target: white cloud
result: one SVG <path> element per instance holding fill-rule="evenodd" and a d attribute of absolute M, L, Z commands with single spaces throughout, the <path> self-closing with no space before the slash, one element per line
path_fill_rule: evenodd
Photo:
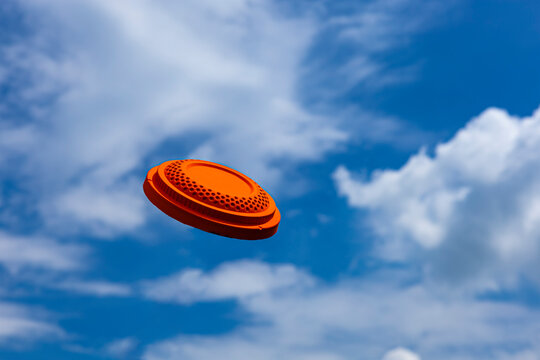
<path fill-rule="evenodd" d="M 85 223 L 95 234 L 107 237 L 118 231 L 127 231 L 140 225 L 145 221 L 142 212 L 144 202 L 140 195 L 141 188 L 140 184 L 132 181 L 122 184 L 104 185 L 86 184 L 68 189 L 65 193 L 59 195 L 53 206 L 43 205 L 44 211 L 53 210 L 62 217 L 49 219 L 50 223 L 61 224 L 67 230 L 70 226 L 65 223 L 78 225 L 79 221 Z"/>
<path fill-rule="evenodd" d="M 420 3 L 414 0 L 376 0 L 335 5 L 331 3 L 327 6 L 334 11 L 324 12 L 324 26 L 321 33 L 334 40 L 324 45 L 326 49 L 308 64 L 318 70 L 309 72 L 307 82 L 313 89 L 303 96 L 316 98 L 339 97 L 359 86 L 363 86 L 370 90 L 376 90 L 387 86 L 414 80 L 420 67 L 418 63 L 403 64 L 397 67 L 395 62 L 390 66 L 379 56 L 384 52 L 397 51 L 410 43 L 413 36 L 436 26 L 440 26 L 456 1 L 452 0 L 443 2 L 428 0 Z M 363 124 L 362 133 L 374 131 L 369 124 Z M 348 56 L 343 56 L 343 49 L 347 49 Z M 375 122 L 375 133 L 379 125 Z"/>
<path fill-rule="evenodd" d="M 87 247 L 77 244 L 61 243 L 51 239 L 40 237 L 34 237 L 16 236 L 0 231 L 0 263 L 12 273 L 16 273 L 22 270 L 29 269 L 59 271 L 67 271 L 76 270 L 84 268 L 84 263 L 83 259 L 87 258 L 89 251 Z"/>
<path fill-rule="evenodd" d="M 137 339 L 130 337 L 118 339 L 111 342 L 104 347 L 104 354 L 110 357 L 119 358 L 124 358 L 132 352 L 136 347 L 138 343 Z"/>
<path fill-rule="evenodd" d="M 138 345 L 138 340 L 133 337 L 126 337 L 124 338 L 116 339 L 109 342 L 102 347 L 96 348 L 71 343 L 63 346 L 63 349 L 73 353 L 96 357 L 109 359 L 112 358 L 120 359 L 127 358 L 131 359 L 133 353 L 136 349 Z"/>
<path fill-rule="evenodd" d="M 224 334 L 200 336 L 182 335 L 150 345 L 143 356 L 144 360 L 155 360 L 177 358 L 202 360 L 219 358 L 244 359 L 312 359 L 339 360 L 361 358 L 366 360 L 389 359 L 427 359 L 472 360 L 483 354 L 485 358 L 501 359 L 535 351 L 540 331 L 540 313 L 535 309 L 508 303 L 484 301 L 466 296 L 447 296 L 423 285 L 399 280 L 404 277 L 397 273 L 372 274 L 369 279 L 344 279 L 331 286 L 313 279 L 311 275 L 296 269 L 301 276 L 290 276 L 288 272 L 279 272 L 280 265 L 258 264 L 274 270 L 274 277 L 282 277 L 271 282 L 291 282 L 285 287 L 262 286 L 263 290 L 245 296 L 245 291 L 222 291 L 222 283 L 242 284 L 236 273 L 245 273 L 245 262 L 227 264 L 228 269 L 220 268 L 197 276 L 201 279 L 220 277 L 222 281 L 207 283 L 205 293 L 228 294 L 217 296 L 201 296 L 199 290 L 187 287 L 180 289 L 173 284 L 170 291 L 178 294 L 181 289 L 191 301 L 219 300 L 225 297 L 236 297 L 242 313 L 248 315 L 245 323 Z M 388 352 L 404 345 L 415 349 L 418 355 L 402 349 Z M 312 279 L 308 287 L 304 279 Z M 169 294 L 166 299 L 176 301 Z M 237 266 L 239 271 L 232 271 Z"/>
<path fill-rule="evenodd" d="M 88 295 L 92 295 L 100 297 L 113 296 L 127 296 L 131 295 L 132 291 L 131 287 L 125 284 L 114 283 L 106 281 L 95 281 L 97 280 L 87 281 L 72 279 L 62 280 L 58 282 L 50 282 L 47 286 L 71 292 Z"/>
<path fill-rule="evenodd" d="M 35 138 L 35 130 L 31 125 L 21 126 L 9 126 L 0 122 L 0 165 L 5 165 L 5 163 L 9 157 L 13 157 L 26 152 L 27 146 L 31 145 Z"/>
<path fill-rule="evenodd" d="M 366 49 L 370 52 L 377 52 L 407 44 L 413 34 L 438 24 L 436 15 L 448 9 L 453 1 L 442 3 L 435 1 L 424 1 L 423 8 L 419 10 L 417 2 L 408 0 L 380 0 L 350 5 L 359 7 L 362 11 L 356 11 L 353 16 L 342 16 L 332 19 L 333 23 L 343 26 L 340 32 L 341 37 L 358 43 L 361 48 Z M 396 19 L 400 19 L 400 23 L 396 23 Z M 396 27 L 402 30 L 397 32 Z"/>
<path fill-rule="evenodd" d="M 355 179 L 345 167 L 339 167 L 334 174 L 339 193 L 346 196 L 351 206 L 370 210 L 370 222 L 380 237 L 380 254 L 384 257 L 403 260 L 420 259 L 427 262 L 428 270 L 439 279 L 451 282 L 472 281 L 483 287 L 515 285 L 521 275 L 540 283 L 540 274 L 537 269 L 540 251 L 540 152 L 540 111 L 536 111 L 531 117 L 518 118 L 498 109 L 488 109 L 468 124 L 450 140 L 437 146 L 432 157 L 422 150 L 398 170 L 376 170 L 370 179 Z"/>
<path fill-rule="evenodd" d="M 10 234 L 0 231 L 0 265 L 7 270 L 8 274 L 3 289 L 7 295 L 17 294 L 16 288 L 20 283 L 45 289 L 55 289 L 74 293 L 101 297 L 114 296 L 129 296 L 133 293 L 130 285 L 97 280 L 84 280 L 74 276 L 90 269 L 93 260 L 91 249 L 87 246 L 76 243 L 67 243 L 40 236 L 24 236 Z M 9 292 L 14 289 L 13 294 Z"/>
<path fill-rule="evenodd" d="M 382 360 L 420 360 L 420 357 L 416 354 L 407 349 L 403 348 L 400 347 L 392 350 L 387 353 L 383 356 Z"/>
<path fill-rule="evenodd" d="M 44 314 L 38 309 L 5 302 L 0 302 L 0 341 L 3 345 L 12 346 L 19 346 L 20 343 L 25 343 L 29 341 L 56 339 L 63 337 L 65 335 L 62 329 L 46 320 Z"/>
<path fill-rule="evenodd" d="M 294 267 L 289 265 L 270 266 L 262 262 L 245 260 L 232 263 L 224 263 L 210 273 L 205 273 L 198 269 L 188 269 L 176 274 L 159 279 L 143 282 L 142 291 L 147 298 L 162 301 L 176 302 L 186 304 L 202 301 L 212 301 L 248 297 L 294 286 L 308 286 L 312 285 L 312 279 Z"/>

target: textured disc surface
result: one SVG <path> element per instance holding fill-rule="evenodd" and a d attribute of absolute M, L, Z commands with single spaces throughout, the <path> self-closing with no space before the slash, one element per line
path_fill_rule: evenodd
<path fill-rule="evenodd" d="M 200 160 L 171 160 L 153 168 L 149 171 L 143 186 L 145 193 L 151 202 L 168 215 L 184 223 L 198 228 L 202 230 L 225 236 L 243 239 L 260 239 L 272 236 L 277 230 L 280 219 L 280 214 L 271 196 L 254 181 L 245 175 L 235 170 L 219 164 Z"/>

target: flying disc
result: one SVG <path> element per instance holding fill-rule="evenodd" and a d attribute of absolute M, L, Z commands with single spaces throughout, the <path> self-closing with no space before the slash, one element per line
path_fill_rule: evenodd
<path fill-rule="evenodd" d="M 280 220 L 280 213 L 272 197 L 254 181 L 245 175 L 235 170 L 220 164 L 201 160 L 188 159 L 167 161 L 151 169 L 148 173 L 143 185 L 144 192 L 150 201 L 163 212 L 173 218 L 185 224 L 207 232 L 233 238 L 252 240 L 268 238 L 276 233 Z"/>

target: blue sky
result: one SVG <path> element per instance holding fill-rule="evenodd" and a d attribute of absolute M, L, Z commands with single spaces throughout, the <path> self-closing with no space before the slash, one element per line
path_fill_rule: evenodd
<path fill-rule="evenodd" d="M 266 0 L 200 1 L 10 0 L 0 3 L 0 359 L 169 359 L 466 360 L 471 359 L 540 360 L 540 167 L 540 24 L 540 5 L 535 1 L 428 1 L 406 0 L 341 1 L 276 1 Z M 237 241 L 191 229 L 165 216 L 144 197 L 141 185 L 147 170 L 165 160 L 197 158 L 223 163 L 251 176 L 273 195 L 283 215 L 278 234 L 264 241 Z"/>

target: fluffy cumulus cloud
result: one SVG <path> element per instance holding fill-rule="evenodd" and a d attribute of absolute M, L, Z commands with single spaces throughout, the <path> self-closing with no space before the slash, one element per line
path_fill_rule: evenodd
<path fill-rule="evenodd" d="M 540 177 L 540 111 L 536 111 L 532 116 L 523 118 L 512 116 L 502 110 L 493 108 L 485 111 L 469 123 L 449 140 L 437 146 L 431 156 L 424 149 L 412 156 L 400 169 L 375 171 L 369 179 L 358 179 L 344 167 L 339 167 L 334 174 L 339 193 L 346 196 L 351 206 L 369 210 L 371 224 L 381 239 L 380 256 L 396 260 L 422 259 L 428 262 L 427 270 L 438 278 L 452 283 L 470 281 L 486 287 L 511 286 L 524 276 L 531 281 L 540 282 L 540 274 L 537 267 L 540 251 Z"/>
<path fill-rule="evenodd" d="M 251 291 L 249 297 L 239 282 L 238 272 L 247 271 L 245 262 L 239 261 L 199 275 L 200 279 L 220 277 L 221 281 L 205 282 L 206 293 L 226 294 L 211 299 L 236 298 L 242 312 L 250 315 L 245 323 L 230 332 L 220 335 L 182 335 L 150 345 L 146 350 L 143 359 L 150 360 L 178 358 L 199 360 L 220 358 L 249 359 L 274 359 L 278 358 L 340 360 L 357 358 L 379 360 L 417 360 L 421 357 L 428 359 L 478 359 L 477 354 L 487 354 L 494 359 L 517 359 L 524 354 L 538 354 L 538 344 L 540 312 L 513 304 L 482 301 L 464 297 L 449 297 L 427 289 L 424 285 L 404 280 L 403 274 L 389 273 L 373 275 L 368 279 L 345 279 L 332 285 L 314 281 L 311 275 L 299 269 L 294 270 L 297 275 L 290 276 L 292 270 L 280 271 L 286 265 L 272 265 L 260 263 L 256 266 L 271 272 L 272 276 L 251 276 L 258 281 L 257 291 Z M 202 296 L 197 286 L 181 287 L 170 283 L 167 297 L 159 299 L 174 302 L 187 297 L 195 301 L 209 301 L 209 296 Z M 223 284 L 236 284 L 239 289 L 223 291 Z M 274 285 L 287 282 L 287 287 Z M 251 277 L 247 272 L 242 278 Z"/>

